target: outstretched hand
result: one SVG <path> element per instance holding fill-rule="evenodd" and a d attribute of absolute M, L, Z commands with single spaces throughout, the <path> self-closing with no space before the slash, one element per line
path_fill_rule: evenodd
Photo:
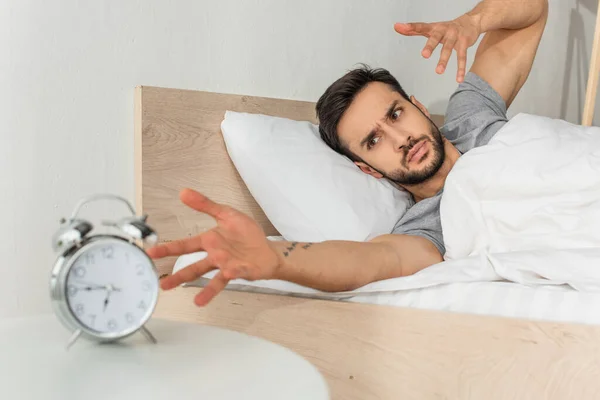
<path fill-rule="evenodd" d="M 396 23 L 394 27 L 395 31 L 405 36 L 422 36 L 428 38 L 427 42 L 421 54 L 424 58 L 429 58 L 439 43 L 443 44 L 439 61 L 435 71 L 441 75 L 446 69 L 447 65 L 452 53 L 456 49 L 458 61 L 457 82 L 463 82 L 466 73 L 467 55 L 467 49 L 475 44 L 481 33 L 480 29 L 476 21 L 467 15 L 464 15 L 454 20 L 442 22 L 430 23 Z"/>
<path fill-rule="evenodd" d="M 274 250 L 270 245 L 262 228 L 252 219 L 243 213 L 231 207 L 216 203 L 199 193 L 190 189 L 185 189 L 180 194 L 181 201 L 192 209 L 212 216 L 217 221 L 217 226 L 208 231 L 196 236 L 159 245 L 147 250 L 148 255 L 154 259 L 158 259 L 169 256 L 177 256 L 189 253 L 203 251 L 207 252 L 207 257 L 161 280 L 161 289 L 166 290 L 174 288 L 183 283 L 196 280 L 211 270 L 220 269 L 218 273 L 195 298 L 195 305 L 204 306 L 223 290 L 230 280 L 239 278 L 249 280 L 267 279 L 272 278 L 279 265 L 279 258 Z"/>

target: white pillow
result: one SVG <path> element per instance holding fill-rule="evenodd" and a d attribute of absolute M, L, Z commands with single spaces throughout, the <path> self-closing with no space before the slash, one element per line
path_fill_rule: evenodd
<path fill-rule="evenodd" d="M 229 155 L 249 190 L 276 229 L 288 240 L 317 242 L 329 240 L 342 240 L 365 241 L 377 236 L 389 233 L 411 203 L 410 194 L 396 188 L 385 179 L 378 180 L 362 172 L 352 161 L 329 148 L 320 138 L 317 126 L 307 121 L 299 121 L 262 115 L 227 111 L 221 127 Z"/>

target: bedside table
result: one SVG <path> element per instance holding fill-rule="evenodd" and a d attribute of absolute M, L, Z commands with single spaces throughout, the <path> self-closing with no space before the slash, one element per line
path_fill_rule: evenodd
<path fill-rule="evenodd" d="M 81 338 L 67 351 L 66 345 L 71 333 L 60 324 L 54 315 L 38 317 L 0 320 L 0 384 L 3 399 L 35 400 L 56 399 L 66 400 L 125 399 L 164 400 L 168 398 L 205 400 L 276 399 L 294 400 L 298 399 L 325 400 L 329 398 L 327 385 L 317 369 L 304 359 L 290 350 L 262 339 L 219 328 L 198 324 L 152 319 L 146 325 L 157 339 L 157 344 L 150 343 L 139 333 L 114 344 L 96 344 Z"/>

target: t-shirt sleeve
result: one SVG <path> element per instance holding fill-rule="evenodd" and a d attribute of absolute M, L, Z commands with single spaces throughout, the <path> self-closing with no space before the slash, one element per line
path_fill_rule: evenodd
<path fill-rule="evenodd" d="M 442 130 L 446 138 L 452 143 L 463 153 L 473 148 L 487 144 L 498 130 L 507 122 L 507 112 L 506 105 L 502 97 L 484 80 L 473 72 L 468 72 L 464 80 L 450 97 Z"/>
<path fill-rule="evenodd" d="M 403 234 L 424 237 L 433 243 L 439 251 L 441 255 L 445 255 L 445 249 L 440 218 L 439 209 L 441 196 L 438 195 L 432 198 L 425 199 L 411 207 L 397 223 L 393 229 L 392 234 Z"/>

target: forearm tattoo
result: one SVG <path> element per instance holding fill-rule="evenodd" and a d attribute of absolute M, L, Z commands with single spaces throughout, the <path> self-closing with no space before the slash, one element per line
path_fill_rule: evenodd
<path fill-rule="evenodd" d="M 291 252 L 295 250 L 299 243 L 297 242 L 292 242 L 286 249 L 283 253 L 284 256 L 287 257 L 291 254 Z M 310 248 L 313 244 L 314 243 L 307 243 L 301 246 L 301 247 L 306 250 L 306 249 Z"/>

